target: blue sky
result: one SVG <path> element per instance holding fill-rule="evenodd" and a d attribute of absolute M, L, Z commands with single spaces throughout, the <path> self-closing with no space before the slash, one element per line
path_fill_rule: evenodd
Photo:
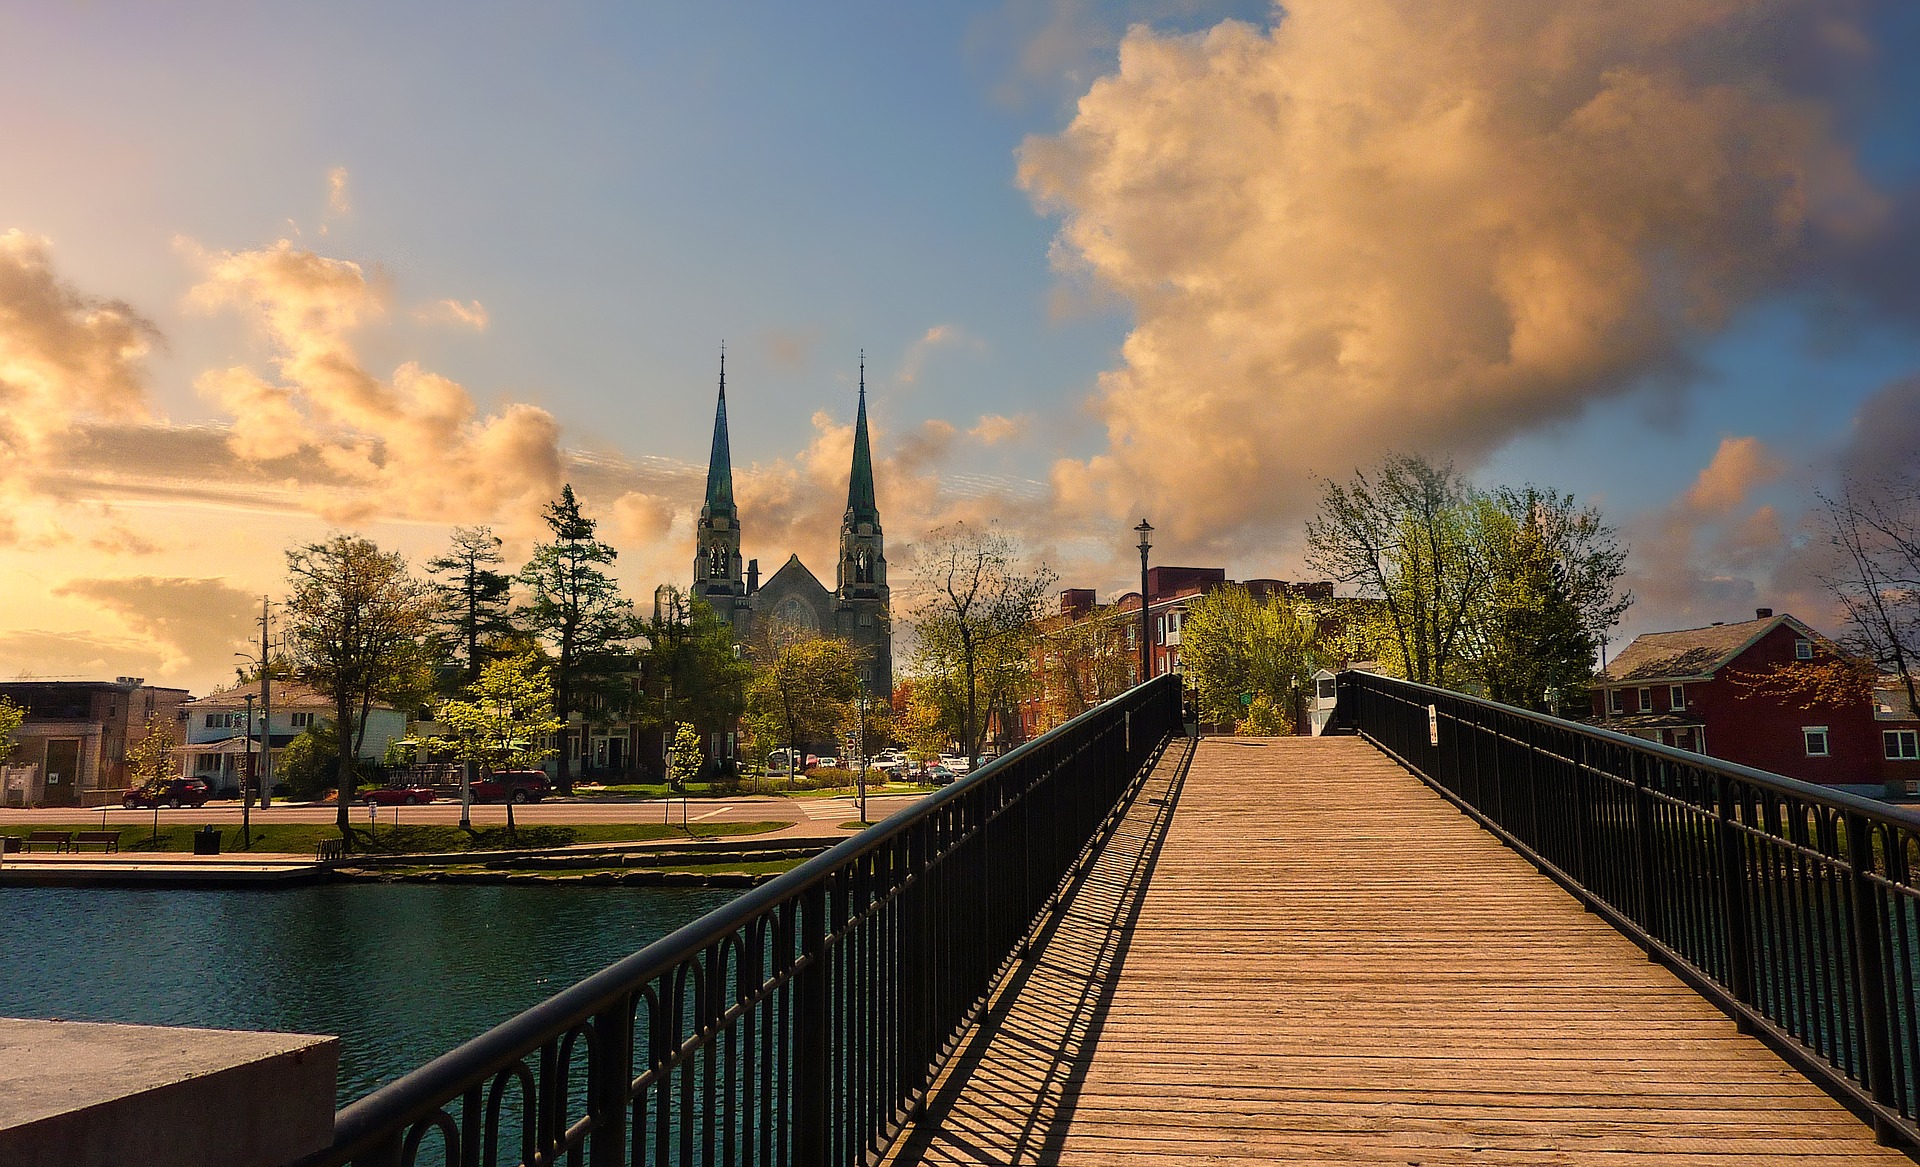
<path fill-rule="evenodd" d="M 735 461 L 763 468 L 769 542 L 832 512 L 830 494 L 860 348 L 900 494 L 922 479 L 939 487 L 895 509 L 894 541 L 910 543 L 915 525 L 973 513 L 939 502 L 985 474 L 1045 516 L 1022 531 L 1080 584 L 1125 585 L 1128 513 L 1183 486 L 1242 499 L 1170 518 L 1169 553 L 1250 575 L 1297 574 L 1303 476 L 1434 434 L 1435 446 L 1490 481 L 1537 480 L 1596 500 L 1647 550 L 1635 570 L 1676 581 L 1635 615 L 1647 627 L 1687 619 L 1734 594 L 1685 582 L 1743 572 L 1752 596 L 1771 594 L 1773 566 L 1714 564 L 1710 523 L 1697 523 L 1699 563 L 1663 563 L 1675 507 L 1729 438 L 1757 437 L 1782 468 L 1746 486 L 1731 524 L 1770 504 L 1792 530 L 1812 488 L 1831 474 L 1859 405 L 1920 365 L 1915 322 L 1889 300 L 1861 305 L 1846 276 L 1749 277 L 1723 322 L 1683 330 L 1672 353 L 1626 359 L 1572 388 L 1532 385 L 1511 417 L 1346 438 L 1316 452 L 1316 426 L 1277 422 L 1219 475 L 1203 431 L 1224 416 L 1263 417 L 1243 394 L 1181 421 L 1179 386 L 1270 375 L 1272 353 L 1236 358 L 1231 337 L 1194 345 L 1174 288 L 1246 277 L 1231 257 L 1176 258 L 1134 287 L 1106 276 L 1180 245 L 1189 225 L 1169 209 L 1165 237 L 1142 232 L 1125 182 L 1038 207 L 1045 183 L 1072 185 L 1096 169 L 1018 153 L 1029 136 L 1087 151 L 1137 132 L 1158 91 L 1198 112 L 1170 134 L 1206 135 L 1208 98 L 1174 94 L 1203 65 L 1213 85 L 1264 42 L 1180 39 L 1235 16 L 1269 28 L 1275 14 L 1258 3 L 1007 3 L 969 5 L 434 5 L 18 6 L 0 11 L 1 227 L 43 240 L 52 272 L 82 297 L 125 300 L 161 337 L 137 362 L 151 412 L 171 427 L 232 424 L 232 403 L 195 386 L 211 370 L 244 366 L 272 378 L 292 334 L 265 331 L 241 300 L 193 301 L 221 257 L 290 248 L 359 267 L 385 315 L 352 331 L 353 355 L 380 380 L 408 361 L 460 383 L 484 416 L 521 402 L 551 413 L 563 451 L 697 463 L 705 448 L 718 343 L 727 340 Z M 200 581 L 225 599 L 274 586 L 281 546 L 346 523 L 419 554 L 455 520 L 515 527 L 511 515 L 373 504 L 350 512 L 267 498 L 172 504 L 123 482 L 96 498 L 63 496 L 44 525 L 83 537 L 21 536 L 0 559 L 39 590 L 0 624 L 0 672 L 102 669 L 123 658 L 204 682 L 218 653 L 100 597 L 128 580 Z M 1761 75 L 1826 112 L 1825 140 L 1857 155 L 1865 180 L 1897 204 L 1920 176 L 1920 83 L 1883 68 L 1920 46 L 1914 5 L 1864 3 L 1843 8 L 1873 48 L 1852 78 L 1791 55 L 1756 66 L 1713 26 L 1694 39 L 1731 60 L 1698 68 Z M 672 478 L 620 477 L 629 584 L 639 593 L 680 574 L 691 546 Z M 1116 435 L 1128 399 L 1189 439 L 1143 469 Z M 1168 317 L 1186 382 L 1143 371 L 1121 347 Z M 1340 19 L 1397 8 L 1393 0 L 1301 6 L 1301 37 L 1345 35 Z M 1076 105 L 1098 78 L 1116 76 L 1119 37 L 1138 21 L 1136 48 L 1165 58 L 1109 87 L 1102 104 Z M 1264 313 L 1311 298 L 1314 270 L 1304 265 L 1254 313 L 1214 317 L 1257 332 Z M 485 309 L 482 330 L 417 319 L 445 299 Z M 1356 71 L 1347 86 L 1459 82 L 1414 60 L 1403 79 Z M 1303 50 L 1274 43 L 1272 60 L 1301 74 L 1294 96 L 1312 96 Z M 1139 186 L 1187 208 L 1178 167 Z M 966 432 L 992 414 L 1013 419 L 1012 437 L 970 440 Z M 1122 262 L 1086 249 L 1108 234 L 1133 249 Z M 1222 162 L 1194 155 L 1193 183 L 1208 183 Z M 832 530 L 792 535 L 811 559 Z M 1248 174 L 1305 191 L 1298 173 Z M 1781 9 L 1818 22 L 1820 7 L 1787 1 Z M 339 170 L 344 200 L 329 207 L 329 174 Z M 1661 60 L 1692 69 L 1696 45 Z"/>

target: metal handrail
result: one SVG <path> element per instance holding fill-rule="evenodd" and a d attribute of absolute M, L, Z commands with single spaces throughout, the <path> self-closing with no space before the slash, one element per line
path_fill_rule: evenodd
<path fill-rule="evenodd" d="M 1358 671 L 1340 673 L 1334 723 L 1355 729 L 1465 811 L 1781 1055 L 1875 1127 L 1880 1139 L 1920 1147 L 1920 856 L 1920 815 L 1872 799 L 1457 692 Z"/>
<path fill-rule="evenodd" d="M 717 1162 L 810 1164 L 863 1162 L 888 1145 L 1002 968 L 1130 799 L 1182 721 L 1177 677 L 1154 679 L 1072 720 L 344 1108 L 336 1115 L 333 1144 L 302 1165 L 411 1165 L 436 1146 L 449 1164 L 480 1164 L 514 1140 L 525 1163 Z"/>

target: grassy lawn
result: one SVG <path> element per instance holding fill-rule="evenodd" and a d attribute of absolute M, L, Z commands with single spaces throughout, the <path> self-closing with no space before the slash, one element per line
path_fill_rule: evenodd
<path fill-rule="evenodd" d="M 760 834 L 792 825 L 784 820 L 735 823 L 694 823 L 685 827 L 658 823 L 522 826 L 511 838 L 504 826 L 487 828 L 471 835 L 455 826 L 423 825 L 384 826 L 372 831 L 356 827 L 356 847 L 363 853 L 392 854 L 558 847 L 575 843 L 644 841 Z M 240 827 L 228 826 L 221 830 L 222 853 L 313 854 L 320 842 L 339 838 L 336 827 L 325 824 L 266 824 L 253 826 L 251 849 L 242 849 Z M 156 839 L 149 824 L 119 828 L 121 851 L 192 853 L 192 837 L 199 827 L 185 824 L 163 824 Z M 18 825 L 0 829 L 0 834 L 24 838 L 32 830 L 78 831 L 100 829 L 97 823 Z"/>
<path fill-rule="evenodd" d="M 853 797 L 858 791 L 852 786 L 819 789 L 789 788 L 784 777 L 767 778 L 748 778 L 733 786 L 717 787 L 707 783 L 691 783 L 688 797 L 694 800 L 721 799 L 757 795 L 816 798 Z M 664 782 L 614 785 L 587 789 L 575 788 L 574 796 L 583 800 L 603 799 L 614 800 L 656 800 L 669 797 Z M 927 793 L 937 789 L 929 784 L 889 783 L 884 785 L 869 785 L 869 795 L 882 794 Z M 671 796 L 677 800 L 681 795 L 676 793 Z"/>

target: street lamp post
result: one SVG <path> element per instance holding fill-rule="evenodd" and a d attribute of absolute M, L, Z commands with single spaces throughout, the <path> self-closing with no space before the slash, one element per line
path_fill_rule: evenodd
<path fill-rule="evenodd" d="M 1144 518 L 1134 530 L 1139 534 L 1138 549 L 1140 553 L 1141 567 L 1141 679 L 1143 683 L 1152 678 L 1151 651 L 1151 622 L 1148 589 L 1148 565 L 1151 546 L 1150 536 L 1154 529 Z"/>

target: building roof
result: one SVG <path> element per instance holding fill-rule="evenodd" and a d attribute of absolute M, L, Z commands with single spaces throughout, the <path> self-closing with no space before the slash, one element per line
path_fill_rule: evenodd
<path fill-rule="evenodd" d="M 275 681 L 271 689 L 271 701 L 275 710 L 309 709 L 333 710 L 333 698 L 300 681 Z M 248 695 L 258 697 L 259 685 L 256 681 L 231 686 L 203 697 L 184 703 L 185 707 L 215 710 L 244 709 Z M 392 711 L 395 707 L 387 703 L 375 701 L 373 708 Z"/>
<path fill-rule="evenodd" d="M 1806 637 L 1825 640 L 1791 615 L 1782 614 L 1761 619 L 1639 635 L 1599 675 L 1606 682 L 1652 682 L 1664 680 L 1708 677 L 1779 625 L 1787 624 Z"/>

